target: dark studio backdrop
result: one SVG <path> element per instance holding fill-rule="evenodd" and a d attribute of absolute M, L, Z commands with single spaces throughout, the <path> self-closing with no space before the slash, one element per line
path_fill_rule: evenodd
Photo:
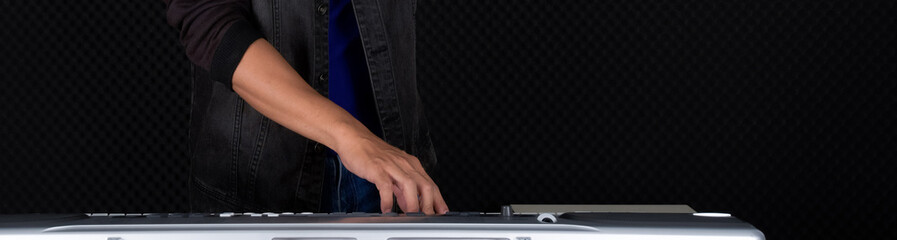
<path fill-rule="evenodd" d="M 594 1 L 543 1 L 420 0 L 417 18 L 419 87 L 425 104 L 440 162 L 434 177 L 453 210 L 494 212 L 507 203 L 622 204 L 687 204 L 699 211 L 729 212 L 763 230 L 770 239 L 896 239 L 894 193 L 895 130 L 896 99 L 895 1 L 731 1 L 709 0 L 656 1 L 634 0 Z M 166 25 L 162 1 L 69 1 L 21 0 L 0 3 L 0 213 L 71 212 L 186 212 L 187 134 L 190 103 L 189 65 L 174 29 Z"/>

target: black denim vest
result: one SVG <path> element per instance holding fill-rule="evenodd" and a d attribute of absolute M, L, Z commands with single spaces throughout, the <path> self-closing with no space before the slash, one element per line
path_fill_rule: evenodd
<path fill-rule="evenodd" d="M 190 137 L 191 160 L 190 192 L 192 212 L 248 211 L 318 211 L 320 207 L 325 147 L 283 127 L 260 114 L 226 86 L 210 80 L 209 74 L 196 66 L 194 71 Z M 352 0 L 369 69 L 375 103 L 384 139 L 389 143 L 419 158 L 426 169 L 432 169 L 436 160 L 416 82 L 414 13 L 417 1 L 397 0 Z M 255 0 L 252 4 L 256 25 L 266 38 L 313 88 L 327 97 L 328 83 L 328 0 Z"/>

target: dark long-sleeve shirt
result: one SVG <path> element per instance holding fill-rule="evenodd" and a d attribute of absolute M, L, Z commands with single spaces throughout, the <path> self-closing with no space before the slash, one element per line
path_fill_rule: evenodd
<path fill-rule="evenodd" d="M 246 50 L 252 42 L 262 37 L 258 30 L 250 21 L 251 3 L 247 0 L 163 0 L 167 5 L 167 23 L 180 31 L 179 39 L 185 47 L 187 56 L 192 62 L 210 73 L 212 80 L 220 82 L 231 88 L 233 73 Z"/>

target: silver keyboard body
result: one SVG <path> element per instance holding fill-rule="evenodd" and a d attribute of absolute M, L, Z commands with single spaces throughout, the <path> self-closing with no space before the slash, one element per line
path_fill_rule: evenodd
<path fill-rule="evenodd" d="M 184 239 L 199 240 L 207 239 L 224 240 L 309 240 L 313 239 L 402 240 L 420 239 L 439 240 L 479 239 L 484 240 L 554 240 L 577 239 L 628 240 L 641 239 L 668 240 L 699 240 L 703 239 L 736 240 L 763 240 L 765 235 L 751 225 L 732 216 L 683 213 L 607 213 L 513 214 L 509 217 L 498 214 L 470 213 L 455 213 L 448 216 L 434 216 L 383 214 L 252 213 L 238 214 L 224 213 L 220 214 L 87 214 L 65 215 L 0 215 L 0 239 L 58 239 L 75 240 L 80 239 L 131 240 L 155 239 L 174 240 Z"/>

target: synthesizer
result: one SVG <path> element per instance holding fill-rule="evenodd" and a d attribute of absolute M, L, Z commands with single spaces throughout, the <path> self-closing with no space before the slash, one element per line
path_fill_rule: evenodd
<path fill-rule="evenodd" d="M 42 214 L 0 215 L 0 239 L 71 239 L 135 240 L 152 239 L 176 240 L 180 239 L 267 240 L 311 240 L 316 239 L 339 240 L 459 240 L 463 239 L 484 240 L 602 239 L 609 240 L 655 239 L 660 240 L 710 239 L 731 240 L 765 240 L 763 233 L 750 224 L 726 213 L 650 212 L 605 212 L 583 211 L 561 212 L 552 211 L 516 213 L 508 206 L 504 206 L 501 212 L 493 213 L 471 212 L 452 212 L 442 215 L 425 215 L 421 213 L 310 213 L 274 212 L 254 213 L 138 213 Z"/>

